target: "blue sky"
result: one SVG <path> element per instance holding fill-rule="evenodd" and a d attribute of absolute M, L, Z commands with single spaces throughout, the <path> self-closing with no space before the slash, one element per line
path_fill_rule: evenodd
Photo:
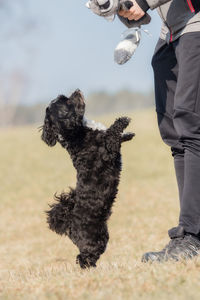
<path fill-rule="evenodd" d="M 27 17 L 29 14 L 38 21 L 37 29 L 21 37 L 5 41 L 1 47 L 3 58 L 7 63 L 5 65 L 6 71 L 17 69 L 23 70 L 27 77 L 28 87 L 26 92 L 21 101 L 30 103 L 44 101 L 48 101 L 61 93 L 69 94 L 74 88 L 80 88 L 86 95 L 92 92 L 105 90 L 109 92 L 113 92 L 126 88 L 134 91 L 147 92 L 153 88 L 153 80 L 151 66 L 151 59 L 160 30 L 160 21 L 156 11 L 151 12 L 152 17 L 152 21 L 150 25 L 143 27 L 151 32 L 152 38 L 144 33 L 140 45 L 134 57 L 126 64 L 122 66 L 116 65 L 113 60 L 113 51 L 120 39 L 121 34 L 127 28 L 116 18 L 113 23 L 108 22 L 102 18 L 95 15 L 85 7 L 85 1 L 81 0 L 69 1 L 71 0 L 26 0 L 28 7 Z"/>

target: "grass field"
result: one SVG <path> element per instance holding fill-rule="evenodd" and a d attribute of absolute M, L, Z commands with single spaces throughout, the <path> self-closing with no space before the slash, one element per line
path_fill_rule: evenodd
<path fill-rule="evenodd" d="M 178 209 L 178 198 L 173 169 L 173 161 L 169 154 L 169 149 L 161 142 L 156 124 L 155 112 L 150 111 L 131 113 L 132 123 L 129 128 L 135 132 L 136 136 L 133 141 L 123 145 L 123 169 L 118 196 L 109 222 L 110 240 L 106 252 L 99 261 L 97 268 L 82 272 L 75 263 L 75 257 L 78 251 L 68 238 L 60 237 L 47 229 L 45 211 L 48 207 L 48 203 L 52 202 L 53 195 L 56 191 L 60 192 L 75 184 L 75 173 L 68 155 L 60 146 L 49 148 L 41 141 L 37 128 L 19 128 L 0 130 L 0 158 L 1 162 L 0 185 L 0 300 L 59 299 L 89 299 L 93 300 L 100 299 L 108 300 L 130 299 L 200 299 L 200 259 L 186 263 L 142 264 L 140 260 L 143 253 L 149 250 L 159 250 L 168 241 L 167 230 L 171 227 L 177 225 Z M 111 124 L 115 117 L 106 118 L 106 124 Z"/>

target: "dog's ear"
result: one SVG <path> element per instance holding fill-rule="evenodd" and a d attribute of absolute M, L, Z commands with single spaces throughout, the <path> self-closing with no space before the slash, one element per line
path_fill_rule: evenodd
<path fill-rule="evenodd" d="M 57 140 L 57 134 L 56 136 L 53 124 L 51 124 L 50 120 L 46 117 L 44 121 L 44 124 L 42 129 L 42 133 L 41 137 L 44 142 L 49 146 L 52 147 L 56 144 Z"/>

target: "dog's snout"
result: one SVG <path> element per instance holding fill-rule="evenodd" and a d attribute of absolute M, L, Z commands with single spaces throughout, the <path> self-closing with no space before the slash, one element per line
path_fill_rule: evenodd
<path fill-rule="evenodd" d="M 84 96 L 80 89 L 76 89 L 74 93 L 71 95 L 76 97 L 77 95 L 79 99 L 81 103 L 82 103 L 86 102 L 84 100 Z"/>
<path fill-rule="evenodd" d="M 83 94 L 80 89 L 76 89 L 74 93 L 76 95 L 83 97 Z"/>

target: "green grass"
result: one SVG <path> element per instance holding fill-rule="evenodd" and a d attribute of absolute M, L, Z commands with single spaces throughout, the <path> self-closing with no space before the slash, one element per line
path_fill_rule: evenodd
<path fill-rule="evenodd" d="M 161 142 L 156 123 L 156 117 L 153 111 L 131 113 L 133 119 L 129 129 L 137 133 L 133 141 L 123 145 L 123 169 L 118 196 L 109 222 L 110 240 L 106 251 L 99 261 L 97 268 L 82 272 L 75 263 L 75 256 L 79 252 L 68 238 L 56 235 L 47 228 L 46 217 L 44 212 L 52 201 L 54 192 L 68 191 L 68 186 L 74 186 L 76 182 L 75 172 L 68 155 L 59 145 L 53 148 L 48 148 L 41 140 L 37 128 L 19 128 L 0 130 L 0 155 L 1 161 L 0 184 L 0 299 L 4 300 L 55 299 L 102 299 L 106 300 L 123 299 L 200 299 L 200 259 L 196 259 L 187 263 L 143 264 L 139 261 L 143 253 L 149 250 L 159 250 L 168 241 L 167 230 L 171 227 L 177 225 L 178 213 L 178 197 L 173 168 L 173 162 L 168 148 Z M 112 116 L 99 121 L 104 121 L 108 125 L 116 118 Z"/>

